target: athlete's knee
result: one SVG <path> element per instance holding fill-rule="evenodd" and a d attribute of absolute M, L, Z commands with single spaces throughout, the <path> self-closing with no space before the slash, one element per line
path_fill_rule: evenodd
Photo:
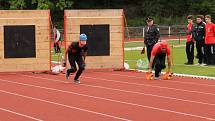
<path fill-rule="evenodd" d="M 85 71 L 85 66 L 87 65 L 83 64 L 78 68 L 83 71 L 84 69 Z"/>
<path fill-rule="evenodd" d="M 78 70 L 74 67 L 70 67 L 72 68 L 70 69 L 71 73 L 73 73 L 77 71 Z"/>
<path fill-rule="evenodd" d="M 156 64 L 155 67 L 159 69 L 165 69 L 166 67 L 166 65 L 164 64 Z"/>

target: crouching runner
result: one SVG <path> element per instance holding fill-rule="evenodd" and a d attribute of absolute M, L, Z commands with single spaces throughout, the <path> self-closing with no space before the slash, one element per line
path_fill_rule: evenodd
<path fill-rule="evenodd" d="M 85 60 L 87 53 L 88 48 L 86 43 L 87 39 L 87 36 L 84 34 L 80 34 L 80 38 L 78 42 L 72 42 L 68 47 L 68 48 L 65 53 L 65 58 L 66 56 L 65 60 L 67 57 L 68 54 L 68 57 L 71 68 L 69 69 L 67 69 L 66 74 L 66 78 L 69 79 L 70 73 L 75 73 L 77 71 L 76 75 L 75 74 L 74 81 L 74 82 L 78 84 L 80 83 L 79 76 L 81 75 L 85 68 Z M 78 72 L 76 66 L 76 62 L 78 66 Z"/>
<path fill-rule="evenodd" d="M 165 61 L 167 55 L 168 67 L 167 74 L 169 74 L 170 73 L 171 65 L 170 51 L 170 47 L 169 47 L 167 42 L 165 41 L 161 41 L 163 42 L 159 42 L 155 44 L 152 50 L 151 54 L 150 63 L 149 61 L 149 66 L 148 66 L 149 68 L 148 73 L 151 73 L 152 75 L 152 65 L 154 60 L 154 65 L 155 75 L 154 79 L 156 80 L 159 79 L 160 74 L 163 68 L 164 69 L 166 68 Z"/>

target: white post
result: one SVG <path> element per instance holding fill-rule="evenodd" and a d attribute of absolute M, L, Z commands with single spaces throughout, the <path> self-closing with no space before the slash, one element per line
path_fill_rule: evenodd
<path fill-rule="evenodd" d="M 169 31 L 168 34 L 170 38 L 171 32 L 171 27 L 169 25 Z"/>

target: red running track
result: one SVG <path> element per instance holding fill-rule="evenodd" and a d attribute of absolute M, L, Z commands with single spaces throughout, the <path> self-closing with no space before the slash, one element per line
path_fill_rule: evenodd
<path fill-rule="evenodd" d="M 114 72 L 85 72 L 80 79 L 81 79 L 81 84 L 77 85 L 72 83 L 72 79 L 66 80 L 64 75 L 33 74 L 29 73 L 4 74 L 0 74 L 0 97 L 1 101 L 0 106 L 0 120 L 7 121 L 119 121 L 188 121 L 215 121 L 215 80 L 207 80 L 188 78 L 175 77 L 171 80 L 145 80 L 144 73 L 132 72 L 124 72 L 116 71 Z"/>

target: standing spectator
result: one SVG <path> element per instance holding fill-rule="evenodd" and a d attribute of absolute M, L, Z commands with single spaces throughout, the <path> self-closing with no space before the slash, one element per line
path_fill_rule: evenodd
<path fill-rule="evenodd" d="M 198 64 L 196 65 L 202 65 L 202 66 L 206 65 L 207 59 L 206 61 L 205 52 L 205 23 L 203 22 L 204 16 L 202 15 L 197 15 L 196 22 L 197 23 L 193 31 L 192 30 L 192 35 L 194 39 L 196 42 L 196 48 L 197 52 Z"/>
<path fill-rule="evenodd" d="M 56 25 L 55 25 L 53 30 L 54 36 L 54 45 L 55 53 L 61 53 L 61 49 L 60 48 L 59 43 L 61 36 L 59 30 L 58 30 Z"/>
<path fill-rule="evenodd" d="M 205 17 L 206 25 L 205 30 L 206 28 L 205 44 L 206 50 L 207 64 L 210 65 L 214 65 L 215 63 L 215 24 L 211 22 L 211 17 L 210 15 L 206 15 Z"/>
<path fill-rule="evenodd" d="M 153 21 L 153 18 L 148 17 L 146 20 L 147 23 L 147 27 L 145 27 L 144 32 L 144 44 L 145 44 L 141 52 L 141 54 L 144 54 L 145 50 L 145 45 L 147 49 L 147 53 L 148 61 L 150 61 L 151 53 L 153 47 L 158 41 L 159 37 L 160 37 L 158 28 L 156 26 Z"/>
<path fill-rule="evenodd" d="M 193 64 L 194 54 L 194 41 L 192 37 L 191 31 L 193 27 L 193 16 L 192 15 L 188 15 L 187 19 L 188 21 L 187 29 L 187 33 L 186 40 L 187 38 L 186 45 L 186 49 L 187 59 L 188 61 L 184 64 L 188 65 L 192 65 Z"/>

